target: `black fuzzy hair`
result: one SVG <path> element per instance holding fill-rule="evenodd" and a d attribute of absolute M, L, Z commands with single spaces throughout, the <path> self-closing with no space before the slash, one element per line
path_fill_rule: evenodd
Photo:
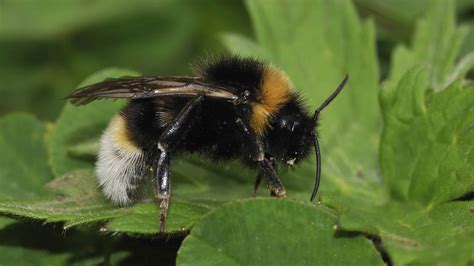
<path fill-rule="evenodd" d="M 218 57 L 208 57 L 194 65 L 194 72 L 200 77 L 217 85 L 227 87 L 233 87 L 237 89 L 241 89 L 258 88 L 262 82 L 264 67 L 265 66 L 263 62 L 254 58 L 246 58 L 234 55 L 225 55 Z"/>

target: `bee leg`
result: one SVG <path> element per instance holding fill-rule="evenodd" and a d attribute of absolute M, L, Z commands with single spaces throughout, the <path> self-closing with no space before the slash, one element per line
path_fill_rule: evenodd
<path fill-rule="evenodd" d="M 258 176 L 257 174 L 254 186 L 252 193 L 252 196 L 255 197 L 256 197 L 256 194 L 259 186 L 263 178 L 263 174 L 259 171 Z"/>
<path fill-rule="evenodd" d="M 265 158 L 264 160 L 258 162 L 258 165 L 260 169 L 264 174 L 267 180 L 269 189 L 270 189 L 271 193 L 271 195 L 279 198 L 283 198 L 286 197 L 286 191 L 283 185 L 281 180 L 272 164 L 272 163 L 269 159 Z"/>
<path fill-rule="evenodd" d="M 178 142 L 183 139 L 186 134 L 190 124 L 192 121 L 204 98 L 203 96 L 198 96 L 187 103 L 176 117 L 173 122 L 169 124 L 160 137 L 158 144 L 159 156 L 156 165 L 156 175 L 158 184 L 157 193 L 157 197 L 160 201 L 160 232 L 165 232 L 165 227 L 167 214 L 170 198 L 170 178 L 171 174 L 170 161 L 170 150 L 173 150 Z"/>
<path fill-rule="evenodd" d="M 266 178 L 268 183 L 269 188 L 271 191 L 272 195 L 280 198 L 285 197 L 286 193 L 285 189 L 275 169 L 276 163 L 272 157 L 271 159 L 265 158 L 265 152 L 263 143 L 261 139 L 251 128 L 251 127 L 240 118 L 238 118 L 234 121 L 243 129 L 244 136 L 250 141 L 251 141 L 254 148 L 250 155 L 251 159 L 256 162 L 259 167 L 259 174 L 257 177 L 253 192 L 255 196 L 255 194 L 260 182 L 259 178 L 260 174 Z"/>
<path fill-rule="evenodd" d="M 264 176 L 265 175 L 261 172 L 263 171 L 259 171 L 258 175 L 257 175 L 253 191 L 252 193 L 253 197 L 256 197 L 256 194 L 259 186 Z M 270 156 L 270 160 L 272 164 L 272 166 L 275 170 L 277 168 L 277 164 L 275 158 L 271 157 Z M 273 196 L 277 196 L 272 192 L 274 191 L 271 191 L 271 195 Z"/>
<path fill-rule="evenodd" d="M 162 234 L 165 230 L 165 228 L 168 206 L 169 206 L 170 192 L 170 159 L 169 152 L 161 151 L 159 157 L 157 161 L 156 170 L 156 176 L 158 185 L 157 190 L 157 197 L 160 201 L 160 231 Z"/>
<path fill-rule="evenodd" d="M 160 137 L 158 145 L 159 151 L 166 151 L 173 148 L 177 143 L 183 139 L 189 129 L 192 122 L 201 104 L 204 99 L 204 96 L 198 96 L 187 103 L 179 113 L 174 120 L 174 121 L 169 124 Z"/>

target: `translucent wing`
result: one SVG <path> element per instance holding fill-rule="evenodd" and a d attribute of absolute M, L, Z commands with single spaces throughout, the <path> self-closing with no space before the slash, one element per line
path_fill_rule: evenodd
<path fill-rule="evenodd" d="M 193 77 L 123 77 L 119 78 L 107 79 L 101 82 L 90 85 L 78 89 L 65 98 L 75 105 L 85 105 L 95 100 L 109 98 L 118 99 L 122 98 L 133 99 L 161 97 L 171 96 L 178 97 L 191 97 L 199 95 L 236 102 L 240 98 L 230 90 L 226 88 L 207 84 L 201 78 Z"/>

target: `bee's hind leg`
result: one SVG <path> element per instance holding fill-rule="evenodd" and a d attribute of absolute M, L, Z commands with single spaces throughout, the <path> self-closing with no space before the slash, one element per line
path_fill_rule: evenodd
<path fill-rule="evenodd" d="M 169 152 L 164 151 L 160 153 L 156 167 L 156 176 L 158 185 L 157 190 L 157 197 L 160 201 L 160 232 L 164 232 L 165 228 L 167 213 L 170 197 L 170 159 Z"/>
<path fill-rule="evenodd" d="M 170 190 L 170 178 L 171 174 L 170 159 L 170 152 L 175 148 L 176 144 L 184 138 L 197 112 L 204 97 L 202 96 L 198 96 L 187 103 L 176 117 L 173 122 L 169 124 L 160 137 L 158 144 L 158 149 L 159 155 L 156 164 L 157 192 L 157 197 L 160 201 L 160 232 L 163 233 L 165 229 L 167 213 L 171 195 Z"/>

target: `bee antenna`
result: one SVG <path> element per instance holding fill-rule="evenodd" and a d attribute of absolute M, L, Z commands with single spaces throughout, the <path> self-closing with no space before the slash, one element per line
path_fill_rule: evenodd
<path fill-rule="evenodd" d="M 313 140 L 316 158 L 316 175 L 314 187 L 312 193 L 310 200 L 313 201 L 317 194 L 319 187 L 320 183 L 321 169 L 321 160 L 320 147 L 318 139 L 316 135 L 314 133 Z M 343 80 L 332 94 L 317 108 L 313 117 L 314 120 L 317 121 L 319 117 L 320 112 L 333 100 L 340 92 L 344 87 L 347 82 L 348 78 L 348 74 L 346 74 L 344 79 Z"/>
<path fill-rule="evenodd" d="M 346 74 L 344 79 L 343 80 L 332 94 L 317 108 L 313 117 L 313 119 L 317 120 L 321 111 L 330 103 L 334 100 L 334 99 L 340 92 L 344 87 L 347 82 L 349 77 L 348 74 Z"/>
<path fill-rule="evenodd" d="M 321 171 L 321 159 L 319 142 L 316 136 L 317 135 L 314 135 L 313 142 L 316 155 L 316 177 L 314 186 L 310 200 L 313 201 L 317 194 L 319 188 Z"/>

